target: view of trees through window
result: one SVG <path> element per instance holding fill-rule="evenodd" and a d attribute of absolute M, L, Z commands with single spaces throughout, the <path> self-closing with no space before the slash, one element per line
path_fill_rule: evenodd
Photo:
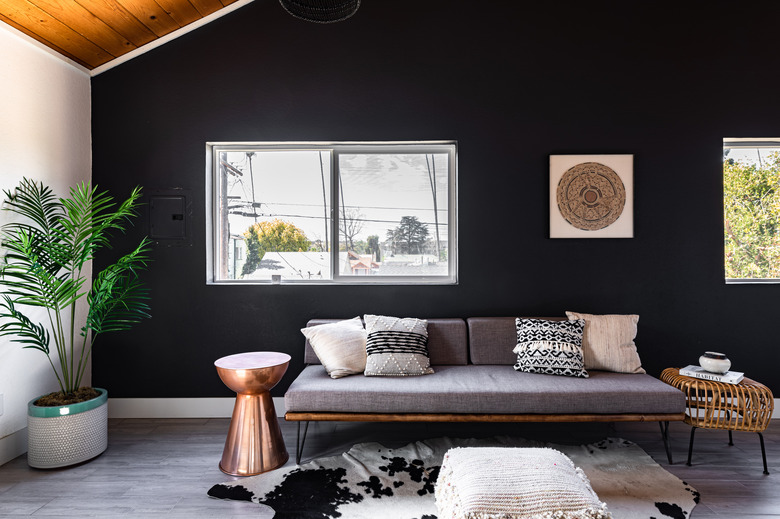
<path fill-rule="evenodd" d="M 370 276 L 370 280 L 396 280 L 450 282 L 454 281 L 454 263 L 450 258 L 454 235 L 454 212 L 451 206 L 454 195 L 454 144 L 419 143 L 385 146 L 373 143 L 369 145 L 296 146 L 262 145 L 241 146 L 227 145 L 214 147 L 215 278 L 221 280 L 323 282 L 333 281 L 360 282 L 359 277 Z"/>
<path fill-rule="evenodd" d="M 780 140 L 759 141 L 755 139 L 724 139 L 723 171 L 724 175 L 724 228 L 725 250 L 725 277 L 731 282 L 780 281 Z"/>

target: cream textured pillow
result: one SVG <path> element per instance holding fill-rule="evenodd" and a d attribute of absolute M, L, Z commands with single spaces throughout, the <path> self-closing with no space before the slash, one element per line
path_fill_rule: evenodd
<path fill-rule="evenodd" d="M 567 311 L 566 315 L 571 320 L 584 319 L 585 323 L 583 342 L 584 364 L 586 369 L 601 370 L 623 373 L 647 373 L 641 366 L 641 362 L 634 342 L 637 332 L 638 315 L 594 315 Z"/>
<path fill-rule="evenodd" d="M 366 362 L 366 341 L 367 333 L 362 324 L 360 317 L 337 322 L 304 328 L 300 330 L 308 340 L 312 348 L 329 375 L 334 379 L 361 373 L 365 370 Z"/>

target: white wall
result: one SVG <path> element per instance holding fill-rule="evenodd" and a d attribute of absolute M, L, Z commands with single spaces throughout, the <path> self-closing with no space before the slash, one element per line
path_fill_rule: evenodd
<path fill-rule="evenodd" d="M 71 185 L 91 178 L 91 127 L 90 78 L 85 71 L 63 61 L 5 24 L 0 23 L 0 190 L 10 190 L 25 176 L 49 185 L 58 196 L 66 194 Z M 59 389 L 44 354 L 0 338 L 0 392 L 3 396 L 3 413 L 0 417 L 0 465 L 26 451 L 26 403 L 36 396 Z M 8 214 L 0 211 L 0 223 L 7 221 Z"/>

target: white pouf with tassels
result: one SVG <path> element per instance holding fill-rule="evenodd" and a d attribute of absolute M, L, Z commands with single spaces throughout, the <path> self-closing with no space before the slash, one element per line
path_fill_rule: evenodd
<path fill-rule="evenodd" d="M 559 451 L 548 448 L 520 448 L 468 447 L 451 449 L 445 454 L 435 489 L 435 495 L 440 519 L 480 519 L 484 518 L 519 519 L 608 519 L 612 517 L 604 503 L 600 502 L 584 473 L 565 455 Z"/>
<path fill-rule="evenodd" d="M 95 388 L 100 393 L 99 397 L 75 404 L 52 407 L 34 406 L 35 399 L 28 404 L 28 463 L 30 467 L 46 469 L 69 466 L 92 459 L 106 450 L 108 435 L 107 390 Z"/>

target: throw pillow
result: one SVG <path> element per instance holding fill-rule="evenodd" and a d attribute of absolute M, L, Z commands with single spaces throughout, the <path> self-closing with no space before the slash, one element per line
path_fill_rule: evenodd
<path fill-rule="evenodd" d="M 366 362 L 366 331 L 363 327 L 360 317 L 338 322 L 304 328 L 300 330 L 308 340 L 318 358 L 332 379 L 361 373 L 365 370 Z"/>
<path fill-rule="evenodd" d="M 646 373 L 642 367 L 634 340 L 637 334 L 638 315 L 594 315 L 567 311 L 566 314 L 569 319 L 575 320 L 584 319 L 586 323 L 583 338 L 583 347 L 585 369 L 602 370 L 623 373 Z"/>
<path fill-rule="evenodd" d="M 585 324 L 584 320 L 556 321 L 549 321 L 540 319 L 516 318 L 517 344 L 513 351 L 518 355 L 517 363 L 514 367 L 515 370 L 524 372 L 568 376 L 585 378 L 589 376 L 583 365 L 582 341 L 583 331 Z"/>
<path fill-rule="evenodd" d="M 364 316 L 366 324 L 367 337 L 366 350 L 367 356 L 365 372 L 365 376 L 411 376 L 432 374 L 427 346 L 428 337 L 427 328 L 427 321 L 413 318 L 402 318 L 372 315 L 368 314 Z"/>

